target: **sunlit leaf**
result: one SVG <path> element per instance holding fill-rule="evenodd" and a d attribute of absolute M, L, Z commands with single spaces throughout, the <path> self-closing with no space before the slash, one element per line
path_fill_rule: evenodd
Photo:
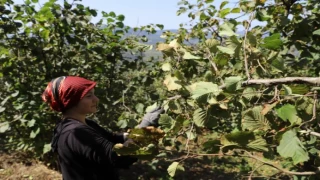
<path fill-rule="evenodd" d="M 240 87 L 241 89 L 241 85 L 240 83 L 242 82 L 240 82 L 242 79 L 242 77 L 238 76 L 234 76 L 230 77 L 227 77 L 225 80 L 226 89 L 229 91 L 233 92 L 239 89 Z"/>
<path fill-rule="evenodd" d="M 226 23 L 222 24 L 219 28 L 219 32 L 220 36 L 237 36 L 239 35 L 235 33 L 232 28 L 230 24 Z"/>
<path fill-rule="evenodd" d="M 171 75 L 167 75 L 164 81 L 164 83 L 167 87 L 169 91 L 178 90 L 181 88 L 183 87 L 181 85 L 177 83 L 179 81 L 177 77 L 172 77 Z"/>
<path fill-rule="evenodd" d="M 217 84 L 214 84 L 210 82 L 199 82 L 194 84 L 195 86 L 194 90 L 190 93 L 192 93 L 192 98 L 195 99 L 196 99 L 202 96 L 206 95 L 211 94 L 215 96 L 217 96 L 221 91 L 218 86 Z"/>
<path fill-rule="evenodd" d="M 292 159 L 295 165 L 296 164 L 309 160 L 309 156 L 308 153 L 300 140 L 297 136 L 297 134 L 295 130 L 290 130 L 286 132 L 282 135 L 282 137 L 279 146 L 277 147 L 277 151 L 282 157 L 287 158 L 292 158 Z"/>
<path fill-rule="evenodd" d="M 43 148 L 43 154 L 45 154 L 50 151 L 51 151 L 51 143 L 47 144 L 45 144 Z"/>
<path fill-rule="evenodd" d="M 264 44 L 261 44 L 261 46 L 266 48 L 268 49 L 275 50 L 279 49 L 282 45 L 283 43 L 280 37 L 280 35 L 281 34 L 278 33 L 274 34 L 268 37 L 264 38 Z"/>
<path fill-rule="evenodd" d="M 281 107 L 276 109 L 277 115 L 284 121 L 290 120 L 288 121 L 292 124 L 299 124 L 301 123 L 301 119 L 298 117 L 297 112 L 295 106 L 294 106 L 290 104 L 286 104 L 282 106 Z"/>
<path fill-rule="evenodd" d="M 195 110 L 193 114 L 193 120 L 196 126 L 197 125 L 199 127 L 203 127 L 205 123 L 206 119 L 206 111 L 200 108 L 199 108 Z"/>
<path fill-rule="evenodd" d="M 260 129 L 265 131 L 271 128 L 268 121 L 264 115 L 262 114 L 262 110 L 263 110 L 261 106 L 257 106 L 253 108 L 246 111 L 243 116 L 242 121 L 242 125 L 243 129 L 252 130 Z"/>
<path fill-rule="evenodd" d="M 2 122 L 4 123 L 0 123 L 0 133 L 3 133 L 10 129 L 10 127 L 9 122 Z"/>
<path fill-rule="evenodd" d="M 180 164 L 177 162 L 173 162 L 167 169 L 168 174 L 172 177 L 174 177 L 178 166 Z"/>
<path fill-rule="evenodd" d="M 320 29 L 319 29 L 315 31 L 312 33 L 315 35 L 320 35 Z"/>
<path fill-rule="evenodd" d="M 164 63 L 162 66 L 162 70 L 165 71 L 170 71 L 171 69 L 172 68 L 170 63 Z"/>
<path fill-rule="evenodd" d="M 222 52 L 227 54 L 232 55 L 235 53 L 235 50 L 231 48 L 221 46 L 217 46 L 218 49 Z"/>

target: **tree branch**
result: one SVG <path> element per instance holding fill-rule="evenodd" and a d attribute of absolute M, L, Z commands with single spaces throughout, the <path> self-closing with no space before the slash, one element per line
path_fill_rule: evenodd
<path fill-rule="evenodd" d="M 250 17 L 250 19 L 246 27 L 245 32 L 243 43 L 243 48 L 244 62 L 246 74 L 248 79 L 251 79 L 248 67 L 248 61 L 246 52 L 247 48 L 246 46 L 247 34 L 249 29 L 251 25 L 251 23 L 254 18 L 254 12 L 253 12 Z"/>
<path fill-rule="evenodd" d="M 320 133 L 309 131 L 311 130 L 302 130 L 298 132 L 302 133 L 309 134 L 317 137 L 320 138 Z"/>
<path fill-rule="evenodd" d="M 242 86 L 257 85 L 262 85 L 262 84 L 267 86 L 281 84 L 303 84 L 303 83 L 315 85 L 320 85 L 320 78 L 318 77 L 285 77 L 287 78 L 269 79 L 254 79 L 248 80 L 242 83 Z"/>
<path fill-rule="evenodd" d="M 314 101 L 313 106 L 313 115 L 311 119 L 310 120 L 303 123 L 298 127 L 302 127 L 302 125 L 305 129 L 306 128 L 305 125 L 312 122 L 316 119 L 316 113 L 317 115 L 316 109 L 318 101 L 318 95 L 317 91 L 314 91 L 313 96 Z"/>
<path fill-rule="evenodd" d="M 188 151 L 187 156 L 183 156 L 182 158 L 175 159 L 169 161 L 175 161 L 180 160 L 182 161 L 188 158 L 192 158 L 202 156 L 231 156 L 246 157 L 254 159 L 266 165 L 273 167 L 286 174 L 291 175 L 298 175 L 302 176 L 307 175 L 313 175 L 320 174 L 320 166 L 319 168 L 318 166 L 316 171 L 312 171 L 300 172 L 290 171 L 270 162 L 264 160 L 257 157 L 246 151 L 244 152 L 248 155 L 236 155 L 217 153 L 219 154 L 200 154 L 189 152 Z M 318 133 L 320 137 L 320 135 L 318 132 L 317 135 Z M 189 155 L 190 154 L 192 155 Z"/>
<path fill-rule="evenodd" d="M 281 171 L 286 174 L 295 175 L 315 175 L 320 173 L 320 167 L 318 167 L 316 171 L 302 172 L 297 172 L 291 171 L 281 168 L 283 167 L 279 167 L 279 166 L 274 164 L 261 159 L 257 157 L 252 155 L 251 153 L 247 152 L 245 153 L 248 154 L 249 157 L 257 160 L 265 164 L 273 167 Z"/>

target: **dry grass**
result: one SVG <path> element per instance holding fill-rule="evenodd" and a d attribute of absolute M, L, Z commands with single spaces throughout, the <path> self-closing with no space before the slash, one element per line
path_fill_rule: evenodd
<path fill-rule="evenodd" d="M 26 155 L 24 154 L 17 153 L 11 154 L 7 154 L 1 153 L 0 156 L 0 179 L 3 180 L 61 180 L 62 178 L 61 174 L 56 171 L 48 169 L 49 168 L 42 163 L 34 160 L 33 160 Z"/>

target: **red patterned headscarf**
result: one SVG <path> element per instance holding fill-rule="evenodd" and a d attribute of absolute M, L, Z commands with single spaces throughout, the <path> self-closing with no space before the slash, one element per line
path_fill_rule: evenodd
<path fill-rule="evenodd" d="M 95 87 L 96 83 L 96 82 L 85 79 L 81 77 L 73 76 L 62 76 L 52 80 L 47 86 L 45 90 L 42 95 L 42 99 L 49 104 L 52 109 L 59 112 L 63 112 L 73 106 L 77 104 L 91 89 Z"/>

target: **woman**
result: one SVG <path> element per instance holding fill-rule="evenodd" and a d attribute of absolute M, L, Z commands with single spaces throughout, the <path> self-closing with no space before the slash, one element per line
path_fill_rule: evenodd
<path fill-rule="evenodd" d="M 94 93 L 94 89 L 96 82 L 85 79 L 81 77 L 71 76 L 63 76 L 54 79 L 48 84 L 42 95 L 42 99 L 49 104 L 52 109 L 58 112 L 62 112 L 62 120 L 57 125 L 54 130 L 54 135 L 51 144 L 53 152 L 57 152 L 62 174 L 64 180 L 92 180 L 119 179 L 117 172 L 117 168 L 127 168 L 138 160 L 129 156 L 119 156 L 112 150 L 114 145 L 118 143 L 125 143 L 127 139 L 128 133 L 113 133 L 106 130 L 93 121 L 86 118 L 87 114 L 96 113 L 99 100 Z M 159 115 L 163 112 L 163 108 L 157 108 L 145 115 L 139 127 L 153 126 L 157 126 Z"/>

